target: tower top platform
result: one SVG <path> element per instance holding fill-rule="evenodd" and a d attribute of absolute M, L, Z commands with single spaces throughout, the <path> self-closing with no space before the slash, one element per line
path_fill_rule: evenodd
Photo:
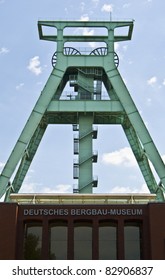
<path fill-rule="evenodd" d="M 118 30 L 117 34 L 114 34 L 114 42 L 122 41 L 131 40 L 133 30 L 134 22 L 133 20 L 129 21 L 38 21 L 38 26 L 39 36 L 41 40 L 56 41 L 58 41 L 60 36 L 62 35 L 64 40 L 67 41 L 76 41 L 80 42 L 86 40 L 84 41 L 88 42 L 94 39 L 99 42 L 100 41 L 106 41 L 109 37 L 109 31 L 106 36 L 101 34 L 99 35 L 89 33 L 78 35 L 73 35 L 73 31 L 69 36 L 68 34 L 64 35 L 63 32 L 66 28 L 105 28 L 105 29 L 113 31 L 118 28 L 120 28 L 121 34 Z M 56 28 L 54 35 L 51 29 L 51 35 L 47 34 L 45 34 L 44 29 L 44 27 Z"/>

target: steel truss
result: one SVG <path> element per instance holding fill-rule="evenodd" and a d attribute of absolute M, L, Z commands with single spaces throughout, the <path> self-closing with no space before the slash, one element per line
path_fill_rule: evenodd
<path fill-rule="evenodd" d="M 97 161 L 97 156 L 93 153 L 92 144 L 95 134 L 93 124 L 120 124 L 124 131 L 138 164 L 150 192 L 157 195 L 157 201 L 164 201 L 165 171 L 165 166 L 149 133 L 144 123 L 118 70 L 119 60 L 117 55 L 114 51 L 114 43 L 120 41 L 131 40 L 133 28 L 133 21 L 102 22 L 82 21 L 39 21 L 38 26 L 40 39 L 44 40 L 55 41 L 57 44 L 57 48 L 52 58 L 52 63 L 53 69 L 41 94 L 1 174 L 0 179 L 0 198 L 6 193 L 5 201 L 10 201 L 10 193 L 15 193 L 19 192 L 24 179 L 37 150 L 48 125 L 51 124 L 70 124 L 77 128 L 77 153 L 78 157 L 77 164 L 74 164 L 77 174 L 75 177 L 78 181 L 78 186 L 74 191 L 80 193 L 92 193 L 92 189 L 97 186 L 97 180 L 93 178 L 92 164 Z M 84 28 L 105 28 L 107 31 L 107 35 L 64 35 L 64 28 Z M 87 55 L 73 47 L 65 47 L 65 42 L 79 42 L 81 45 L 86 42 L 106 43 L 106 48 L 99 47 L 90 51 Z M 67 83 L 73 88 L 73 93 L 65 99 L 63 96 L 63 91 Z M 56 29 L 55 35 L 45 35 L 43 30 L 45 26 Z M 124 35 L 115 35 L 115 30 L 123 27 L 128 27 L 128 32 Z M 159 178 L 159 182 L 156 181 L 150 166 L 151 162 Z M 103 99 L 102 87 L 103 83 L 107 91 L 107 100 Z M 13 175 L 14 179 L 10 182 Z"/>

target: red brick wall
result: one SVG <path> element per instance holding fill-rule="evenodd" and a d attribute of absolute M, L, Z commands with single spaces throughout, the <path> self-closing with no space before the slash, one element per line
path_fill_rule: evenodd
<path fill-rule="evenodd" d="M 156 260 L 164 260 L 165 258 L 165 203 L 151 203 L 153 204 L 149 204 L 149 220 L 150 240 L 150 247 L 151 259 Z"/>
<path fill-rule="evenodd" d="M 15 259 L 16 249 L 16 234 L 17 218 L 17 214 L 18 208 L 17 204 L 4 203 L 0 203 L 0 260 L 11 260 Z"/>

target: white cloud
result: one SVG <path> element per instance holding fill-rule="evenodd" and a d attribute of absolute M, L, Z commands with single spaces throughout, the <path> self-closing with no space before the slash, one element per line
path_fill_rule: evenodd
<path fill-rule="evenodd" d="M 65 193 L 72 192 L 72 190 L 73 190 L 71 185 L 64 184 L 60 184 L 55 186 L 43 186 L 43 184 L 39 183 L 33 182 L 30 173 L 25 179 L 25 181 L 24 181 L 20 191 L 22 193 Z M 31 173 L 34 173 L 34 170 L 30 170 Z"/>
<path fill-rule="evenodd" d="M 83 28 L 79 28 L 75 30 L 75 34 L 77 35 L 78 33 L 79 35 L 82 34 L 84 36 L 93 36 L 94 34 L 94 29 L 90 29 L 90 28 L 85 27 Z M 81 21 L 89 21 L 89 17 L 86 15 L 85 15 L 81 17 Z M 89 42 L 89 44 L 88 42 L 89 46 L 93 48 L 96 47 L 97 43 L 95 42 Z"/>
<path fill-rule="evenodd" d="M 0 202 L 4 202 L 5 196 L 4 194 L 0 199 Z M 0 4 L 1 4 L 1 3 L 0 2 Z"/>
<path fill-rule="evenodd" d="M 109 153 L 107 153 L 103 154 L 102 158 L 102 162 L 105 164 L 109 164 L 117 166 L 122 165 L 128 167 L 132 167 L 137 166 L 136 160 L 130 147 L 126 147 L 121 149 L 120 150 Z"/>
<path fill-rule="evenodd" d="M 117 186 L 115 187 L 111 190 L 111 193 L 125 193 L 123 194 L 132 193 L 149 193 L 149 190 L 146 184 L 144 184 L 138 188 L 128 187 L 130 186 L 124 187 Z"/>
<path fill-rule="evenodd" d="M 31 176 L 29 173 L 25 178 L 25 179 L 21 187 L 20 192 L 21 193 L 38 193 L 38 189 L 42 187 L 42 184 L 38 184 L 38 183 L 32 181 Z M 31 171 L 31 168 L 29 171 L 33 173 L 33 171 Z"/>
<path fill-rule="evenodd" d="M 36 183 L 26 181 L 25 184 L 24 182 L 20 190 L 20 193 L 36 193 L 36 186 L 37 188 Z"/>
<path fill-rule="evenodd" d="M 82 15 L 80 19 L 80 21 L 89 21 L 89 17 L 86 13 L 85 15 Z"/>
<path fill-rule="evenodd" d="M 139 190 L 140 193 L 150 193 L 150 192 L 146 184 L 144 183 Z"/>
<path fill-rule="evenodd" d="M 99 3 L 99 0 L 92 0 L 92 2 L 97 3 Z"/>
<path fill-rule="evenodd" d="M 114 48 L 116 52 L 119 50 L 120 46 L 118 42 L 115 42 L 114 44 Z"/>
<path fill-rule="evenodd" d="M 99 48 L 100 44 L 99 46 L 97 42 L 89 42 L 89 46 L 94 49 L 95 47 L 96 49 L 98 45 Z"/>
<path fill-rule="evenodd" d="M 108 12 L 109 13 L 113 11 L 113 5 L 111 4 L 104 4 L 101 9 L 102 12 Z"/>
<path fill-rule="evenodd" d="M 152 102 L 152 99 L 151 98 L 147 98 L 147 105 L 150 106 Z"/>
<path fill-rule="evenodd" d="M 90 30 L 89 28 L 84 28 L 82 29 L 83 31 L 83 35 L 85 36 L 89 36 L 90 34 L 90 36 L 94 35 L 94 30 Z"/>
<path fill-rule="evenodd" d="M 164 164 L 165 162 L 165 155 L 163 155 L 162 157 Z"/>
<path fill-rule="evenodd" d="M 29 62 L 29 64 L 27 68 L 33 73 L 36 75 L 40 75 L 42 73 L 42 69 L 40 65 L 40 63 L 39 56 L 34 56 L 36 57 L 31 58 Z"/>
<path fill-rule="evenodd" d="M 50 186 L 45 187 L 41 187 L 40 189 L 40 193 L 65 193 L 72 192 L 72 186 L 70 185 L 60 184 L 54 187 L 48 187 Z"/>
<path fill-rule="evenodd" d="M 1 172 L 5 164 L 5 163 L 0 162 L 0 172 Z"/>
<path fill-rule="evenodd" d="M 92 1 L 95 5 L 97 7 L 99 3 L 99 0 L 92 0 Z"/>
<path fill-rule="evenodd" d="M 124 45 L 123 48 L 124 51 L 127 51 L 128 47 L 128 45 Z"/>
<path fill-rule="evenodd" d="M 5 54 L 9 52 L 9 50 L 5 47 L 1 47 L 0 50 L 0 54 Z"/>
<path fill-rule="evenodd" d="M 125 193 L 126 194 L 127 193 L 131 193 L 135 191 L 130 187 L 125 187 L 117 186 L 113 188 L 112 187 L 111 193 Z"/>
<path fill-rule="evenodd" d="M 151 77 L 148 81 L 147 79 L 147 84 L 152 86 L 153 85 L 157 82 L 157 78 L 158 77 L 155 76 Z"/>
<path fill-rule="evenodd" d="M 24 83 L 20 83 L 20 84 L 16 86 L 16 90 L 20 90 L 24 85 Z"/>
<path fill-rule="evenodd" d="M 164 79 L 162 84 L 165 86 L 165 79 Z"/>
<path fill-rule="evenodd" d="M 85 8 L 85 3 L 83 2 L 81 2 L 80 5 L 81 12 L 83 12 Z"/>
<path fill-rule="evenodd" d="M 123 8 L 129 8 L 131 5 L 131 3 L 125 3 L 124 5 L 123 3 Z"/>

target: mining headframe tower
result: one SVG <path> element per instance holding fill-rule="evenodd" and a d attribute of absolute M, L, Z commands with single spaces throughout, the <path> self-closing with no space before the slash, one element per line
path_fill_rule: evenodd
<path fill-rule="evenodd" d="M 41 228 L 41 232 L 37 229 L 35 233 L 41 237 L 40 258 L 53 258 L 86 259 L 111 258 L 125 259 L 133 256 L 127 247 L 128 227 L 130 232 L 136 232 L 138 237 L 135 243 L 134 258 L 163 258 L 162 240 L 165 240 L 165 224 L 164 224 L 160 243 L 157 247 L 154 241 L 160 238 L 148 240 L 143 249 L 145 239 L 148 234 L 152 235 L 154 228 L 159 228 L 158 221 L 150 219 L 150 229 L 146 224 L 147 215 L 155 217 L 160 210 L 165 213 L 164 201 L 165 181 L 165 165 L 121 76 L 118 68 L 120 59 L 114 49 L 115 42 L 131 40 L 134 21 L 38 21 L 39 36 L 41 40 L 52 41 L 56 43 L 56 49 L 52 57 L 52 71 L 42 91 L 0 176 L 0 197 L 5 196 L 5 202 L 11 203 L 1 203 L 1 213 L 11 213 L 12 218 L 19 220 L 18 227 L 9 229 L 13 232 L 11 244 L 17 237 L 17 250 L 13 249 L 12 253 L 7 255 L 11 258 L 29 258 L 26 245 L 29 235 L 37 228 Z M 38 194 L 19 194 L 20 189 L 45 132 L 49 124 L 59 124 L 72 125 L 74 133 L 74 150 L 73 177 L 77 182 L 77 186 L 73 188 L 73 194 L 58 195 Z M 97 153 L 93 151 L 93 142 L 97 137 L 97 130 L 95 125 L 121 125 L 135 157 L 150 193 L 151 194 L 125 194 L 121 195 L 105 194 L 93 194 L 93 190 L 98 184 L 97 178 L 93 174 L 93 164 L 97 162 Z M 53 241 L 51 249 L 48 247 L 50 235 L 58 228 L 65 235 L 63 229 L 68 230 L 67 237 L 69 249 L 64 241 L 66 248 L 59 253 L 57 241 Z M 95 232 L 95 241 L 97 245 L 94 249 L 88 245 L 88 250 L 79 254 L 83 246 L 77 245 L 76 233 L 81 235 L 83 240 L 83 233 L 91 234 L 90 228 Z M 84 28 L 91 28 L 95 29 L 95 34 L 88 34 L 74 35 Z M 105 229 L 113 235 L 113 240 L 102 241 Z M 94 42 L 97 47 L 92 49 L 82 49 L 84 43 Z M 113 252 L 105 254 L 108 242 L 115 244 Z M 66 84 L 73 89 L 69 95 L 65 91 Z M 76 224 L 79 217 L 79 223 L 84 223 L 85 217 L 89 217 L 84 225 Z M 156 179 L 152 170 L 151 163 L 154 168 L 158 178 Z M 75 233 L 71 231 L 75 222 Z M 107 91 L 104 97 L 103 86 Z M 5 239 L 8 228 L 3 235 Z M 5 214 L 1 220 L 5 222 Z M 76 48 L 78 43 L 82 48 Z M 82 230 L 78 233 L 79 225 Z M 44 33 L 50 29 L 51 33 Z M 34 223 L 31 227 L 32 219 L 34 219 Z M 45 209 L 40 209 L 43 204 Z M 25 242 L 23 236 L 27 236 Z M 75 235 L 75 241 L 71 240 Z M 53 249 L 57 244 L 57 250 Z"/>

